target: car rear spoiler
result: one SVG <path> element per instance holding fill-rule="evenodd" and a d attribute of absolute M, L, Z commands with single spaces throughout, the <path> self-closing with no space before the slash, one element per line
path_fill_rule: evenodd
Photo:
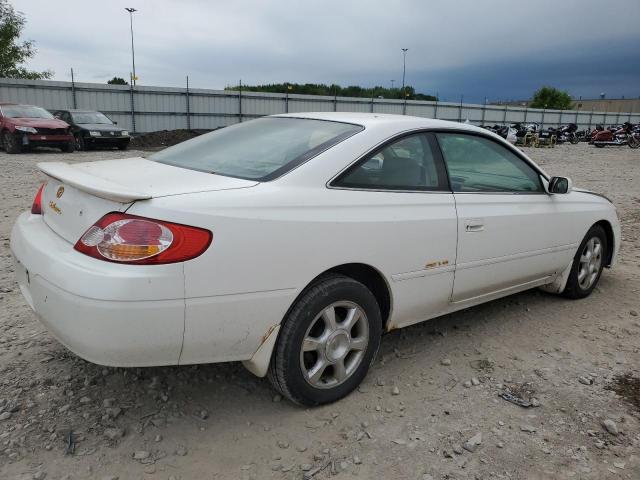
<path fill-rule="evenodd" d="M 153 198 L 151 194 L 131 189 L 127 187 L 85 172 L 75 166 L 62 162 L 47 162 L 45 163 L 38 163 L 37 166 L 43 173 L 66 184 L 98 197 L 123 203 L 129 203 L 136 200 L 141 200 Z"/>

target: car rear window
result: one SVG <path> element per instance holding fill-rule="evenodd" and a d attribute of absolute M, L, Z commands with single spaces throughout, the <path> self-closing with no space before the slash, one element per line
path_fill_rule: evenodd
<path fill-rule="evenodd" d="M 280 117 L 266 117 L 223 128 L 187 141 L 153 154 L 148 159 L 162 163 L 189 169 L 256 181 L 268 181 L 278 177 L 312 158 L 327 149 L 362 130 L 363 126 L 340 122 L 311 119 Z"/>

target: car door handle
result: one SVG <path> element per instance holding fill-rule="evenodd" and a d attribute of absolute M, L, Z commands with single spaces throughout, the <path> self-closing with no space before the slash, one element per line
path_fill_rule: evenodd
<path fill-rule="evenodd" d="M 484 224 L 482 220 L 478 219 L 473 219 L 475 220 L 470 220 L 466 222 L 465 223 L 465 230 L 468 232 L 480 232 L 484 231 Z"/>

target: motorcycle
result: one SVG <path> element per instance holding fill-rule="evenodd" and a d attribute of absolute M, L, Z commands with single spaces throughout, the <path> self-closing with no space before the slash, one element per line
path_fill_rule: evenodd
<path fill-rule="evenodd" d="M 516 129 L 511 126 L 502 126 L 496 124 L 492 126 L 482 126 L 486 129 L 495 133 L 505 139 L 510 143 L 515 144 L 517 140 L 516 133 Z"/>
<path fill-rule="evenodd" d="M 515 130 L 516 141 L 515 144 L 525 146 L 534 146 L 537 140 L 537 135 L 536 133 L 540 126 L 536 124 L 530 124 L 525 126 L 520 123 L 515 123 L 511 124 L 511 128 Z"/>
<path fill-rule="evenodd" d="M 603 131 L 605 130 L 604 126 L 600 124 L 596 124 L 595 128 L 592 130 L 588 132 L 588 136 L 587 136 L 589 144 L 593 144 L 595 137 L 598 133 Z"/>
<path fill-rule="evenodd" d="M 574 122 L 556 129 L 550 127 L 549 130 L 552 134 L 556 136 L 556 141 L 558 144 L 568 142 L 572 144 L 577 144 L 580 140 L 576 133 L 578 127 Z"/>
<path fill-rule="evenodd" d="M 585 129 L 576 132 L 576 136 L 578 137 L 579 142 L 589 142 L 591 139 L 591 133 L 589 129 Z"/>
<path fill-rule="evenodd" d="M 636 134 L 634 131 L 633 125 L 629 122 L 625 122 L 624 124 L 614 131 L 609 129 L 603 130 L 596 133 L 594 137 L 592 137 L 592 144 L 599 148 L 603 148 L 608 145 L 611 146 L 621 146 L 628 145 L 630 148 L 635 149 L 640 147 L 640 135 Z"/>

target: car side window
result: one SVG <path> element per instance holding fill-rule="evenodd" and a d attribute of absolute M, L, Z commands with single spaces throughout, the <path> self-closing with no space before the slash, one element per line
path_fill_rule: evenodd
<path fill-rule="evenodd" d="M 539 175 L 532 167 L 514 153 L 498 143 L 485 137 L 458 133 L 437 133 L 436 135 L 447 166 L 451 185 L 454 192 L 508 192 L 531 193 L 544 192 Z"/>
<path fill-rule="evenodd" d="M 430 191 L 447 190 L 446 175 L 441 165 L 437 162 L 435 152 L 436 143 L 423 134 L 416 134 L 403 137 L 385 146 L 351 168 L 335 181 L 332 185 L 350 188 L 403 190 L 419 190 Z"/>

